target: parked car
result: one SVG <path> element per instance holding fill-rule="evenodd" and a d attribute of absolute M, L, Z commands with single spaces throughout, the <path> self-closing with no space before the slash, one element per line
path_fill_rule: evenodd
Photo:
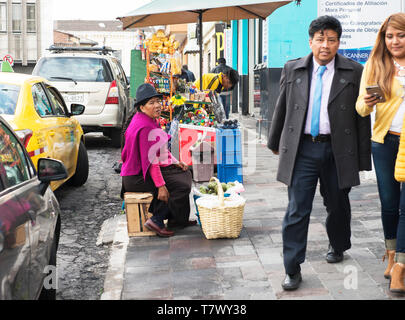
<path fill-rule="evenodd" d="M 67 169 L 69 182 L 76 187 L 82 185 L 87 181 L 89 168 L 87 151 L 84 142 L 84 133 L 79 122 L 72 116 L 84 113 L 84 106 L 79 104 L 72 104 L 70 113 L 59 91 L 43 78 L 30 75 L 14 73 L 0 73 L 0 114 L 5 118 L 21 138 L 36 168 L 39 159 L 46 157 L 61 160 Z M 67 180 L 60 180 L 51 183 L 51 188 L 55 190 Z"/>
<path fill-rule="evenodd" d="M 60 216 L 60 208 L 57 200 L 49 185 L 50 181 L 56 181 L 67 177 L 67 172 L 62 162 L 53 159 L 45 158 L 39 159 L 37 172 L 28 154 L 19 138 L 5 120 L 0 116 L 0 299 L 32 299 L 43 298 L 54 299 L 56 292 L 56 281 L 55 277 L 56 259 L 61 223 Z M 46 277 L 50 277 L 49 281 L 45 281 Z"/>
<path fill-rule="evenodd" d="M 39 75 L 51 81 L 54 86 L 58 88 L 67 103 L 80 103 L 86 106 L 84 114 L 76 117 L 80 122 L 85 133 L 90 132 L 102 132 L 111 139 L 114 147 L 121 147 L 121 130 L 127 118 L 133 109 L 133 100 L 130 96 L 129 82 L 118 59 L 111 55 L 114 50 L 104 47 L 100 48 L 66 47 L 50 47 L 50 53 L 39 60 L 33 71 L 33 75 Z"/>

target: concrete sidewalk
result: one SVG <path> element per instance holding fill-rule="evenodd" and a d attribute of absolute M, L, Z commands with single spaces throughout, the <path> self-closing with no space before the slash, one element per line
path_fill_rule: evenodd
<path fill-rule="evenodd" d="M 246 191 L 241 195 L 247 199 L 244 215 L 243 228 L 239 238 L 207 240 L 199 226 L 190 227 L 176 232 L 176 236 L 169 238 L 150 237 L 128 239 L 125 216 L 121 216 L 114 235 L 109 268 L 106 278 L 104 292 L 101 299 L 124 300 L 134 299 L 203 300 L 292 300 L 379 299 L 405 299 L 405 296 L 391 294 L 388 289 L 388 281 L 382 276 L 387 264 L 381 261 L 385 251 L 383 237 L 377 188 L 373 174 L 362 174 L 362 186 L 353 188 L 350 194 L 352 209 L 352 248 L 345 252 L 344 262 L 337 264 L 328 264 L 325 260 L 328 244 L 325 223 L 326 213 L 318 190 L 315 198 L 309 231 L 306 261 L 302 266 L 303 282 L 298 290 L 290 292 L 283 291 L 281 285 L 284 275 L 281 228 L 283 218 L 287 204 L 287 187 L 275 180 L 278 161 L 278 157 L 272 154 L 265 145 L 265 141 L 257 141 L 255 134 L 255 121 L 249 117 L 239 117 L 244 134 L 244 184 Z"/>

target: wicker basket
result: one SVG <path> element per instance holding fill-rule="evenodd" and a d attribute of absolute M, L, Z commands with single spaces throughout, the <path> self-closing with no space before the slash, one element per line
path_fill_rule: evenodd
<path fill-rule="evenodd" d="M 200 198 L 196 201 L 200 217 L 202 229 L 206 238 L 208 239 L 227 238 L 235 238 L 239 237 L 243 223 L 243 217 L 245 202 L 244 200 L 242 204 L 240 200 L 235 206 L 230 199 L 230 201 L 224 199 L 224 193 L 221 184 L 214 176 L 210 181 L 215 181 L 218 186 L 218 194 L 219 206 L 215 207 L 208 207 L 204 206 L 204 197 Z"/>

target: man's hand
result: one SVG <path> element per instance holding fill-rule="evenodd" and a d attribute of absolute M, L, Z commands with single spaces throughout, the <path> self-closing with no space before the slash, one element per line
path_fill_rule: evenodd
<path fill-rule="evenodd" d="M 162 201 L 166 203 L 168 203 L 169 196 L 170 196 L 168 191 L 165 185 L 164 185 L 158 188 L 158 200 Z"/>
<path fill-rule="evenodd" d="M 275 150 L 270 150 L 274 153 L 272 154 L 279 155 L 279 151 Z"/>

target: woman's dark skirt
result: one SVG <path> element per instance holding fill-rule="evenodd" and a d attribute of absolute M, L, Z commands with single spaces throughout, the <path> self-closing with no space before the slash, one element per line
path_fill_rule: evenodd
<path fill-rule="evenodd" d="M 191 191 L 192 179 L 192 175 L 190 170 L 184 171 L 180 168 L 174 165 L 171 165 L 167 167 L 160 167 L 162 175 L 169 193 L 169 197 L 168 204 L 157 199 L 158 195 L 158 190 L 155 186 L 153 181 L 148 172 L 144 181 L 143 175 L 125 176 L 122 177 L 122 184 L 121 197 L 122 199 L 125 192 L 149 192 L 153 194 L 153 199 L 149 208 L 149 212 L 153 214 L 152 220 L 162 228 L 164 225 L 163 220 L 167 219 L 181 226 L 185 226 L 188 222 L 190 213 L 190 202 L 189 195 Z"/>

